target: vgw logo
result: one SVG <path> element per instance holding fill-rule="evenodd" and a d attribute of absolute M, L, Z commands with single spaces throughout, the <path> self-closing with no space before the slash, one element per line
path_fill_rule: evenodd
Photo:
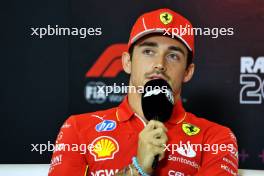
<path fill-rule="evenodd" d="M 251 57 L 247 56 L 243 56 L 242 55 L 241 60 L 240 73 L 241 71 L 240 78 L 240 85 L 242 85 L 242 87 L 240 91 L 240 104 L 260 104 L 263 102 L 264 96 L 264 57 L 259 57 L 255 60 Z"/>
<path fill-rule="evenodd" d="M 114 44 L 108 47 L 100 56 L 96 61 L 94 65 L 88 70 L 85 76 L 90 80 L 92 79 L 94 80 L 90 81 L 86 84 L 85 91 L 85 97 L 88 102 L 92 104 L 102 104 L 108 101 L 108 102 L 115 103 L 120 103 L 123 99 L 124 95 L 120 94 L 111 94 L 107 96 L 104 92 L 99 91 L 99 87 L 103 87 L 107 85 L 104 79 L 108 78 L 107 82 L 111 82 L 119 73 L 123 71 L 121 57 L 123 52 L 127 50 L 127 44 L 123 43 L 118 43 L 120 44 Z"/>

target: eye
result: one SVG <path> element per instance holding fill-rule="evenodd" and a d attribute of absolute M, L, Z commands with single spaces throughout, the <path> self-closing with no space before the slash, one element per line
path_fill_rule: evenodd
<path fill-rule="evenodd" d="M 167 59 L 174 61 L 180 60 L 180 57 L 175 53 L 171 53 L 167 55 Z"/>
<path fill-rule="evenodd" d="M 144 55 L 150 56 L 155 54 L 155 52 L 153 50 L 149 49 L 144 49 L 143 52 Z"/>

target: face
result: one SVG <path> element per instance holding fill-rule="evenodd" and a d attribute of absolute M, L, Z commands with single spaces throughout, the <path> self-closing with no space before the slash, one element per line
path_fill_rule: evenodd
<path fill-rule="evenodd" d="M 165 36 L 150 36 L 137 42 L 133 49 L 132 60 L 130 57 L 129 53 L 124 53 L 122 57 L 123 67 L 127 73 L 131 74 L 129 82 L 131 86 L 144 86 L 147 81 L 154 79 L 164 79 L 169 83 L 173 90 L 175 96 L 179 95 L 181 90 L 182 83 L 186 82 L 190 80 L 193 74 L 194 68 L 194 64 L 192 64 L 186 69 L 187 62 L 187 58 L 188 52 L 186 47 L 182 43 L 175 39 L 170 38 Z"/>

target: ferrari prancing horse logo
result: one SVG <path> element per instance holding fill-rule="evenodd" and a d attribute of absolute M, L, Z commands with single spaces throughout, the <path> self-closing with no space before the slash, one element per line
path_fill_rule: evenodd
<path fill-rule="evenodd" d="M 172 22 L 173 18 L 173 17 L 170 13 L 166 12 L 164 12 L 160 14 L 160 19 L 162 23 L 166 25 Z"/>
<path fill-rule="evenodd" d="M 197 135 L 200 131 L 200 127 L 199 129 L 197 126 L 187 123 L 183 123 L 182 126 L 182 130 L 189 136 Z"/>

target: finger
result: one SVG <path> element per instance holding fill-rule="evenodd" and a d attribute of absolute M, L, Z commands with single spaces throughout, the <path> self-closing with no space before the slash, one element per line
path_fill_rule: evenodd
<path fill-rule="evenodd" d="M 157 147 L 166 148 L 164 147 L 167 141 L 166 139 L 157 139 L 152 141 L 151 140 L 150 144 Z"/>
<path fill-rule="evenodd" d="M 152 151 L 154 156 L 159 155 L 161 156 L 158 156 L 163 158 L 165 153 L 165 150 L 163 148 L 159 147 L 152 147 Z"/>
<path fill-rule="evenodd" d="M 164 134 L 162 134 L 161 138 L 158 139 L 154 139 L 150 141 L 151 144 L 158 147 L 162 147 L 165 148 L 165 144 L 167 143 L 168 139 L 166 135 Z"/>
<path fill-rule="evenodd" d="M 148 133 L 148 135 L 153 141 L 153 139 L 157 139 L 161 138 L 165 133 L 166 136 L 166 133 L 164 129 L 162 128 L 158 128 L 154 130 L 153 130 Z"/>
<path fill-rule="evenodd" d="M 165 129 L 163 130 L 167 132 L 168 131 L 164 124 L 162 122 L 154 120 L 152 120 L 154 125 L 154 129 L 157 128 L 162 128 Z"/>
<path fill-rule="evenodd" d="M 150 120 L 145 128 L 149 129 L 164 128 L 165 131 L 168 131 L 164 124 L 162 122 L 155 120 Z"/>
<path fill-rule="evenodd" d="M 152 131 L 153 130 L 155 126 L 155 123 L 152 119 L 151 122 L 150 120 L 144 129 L 144 131 Z"/>
<path fill-rule="evenodd" d="M 158 148 L 154 148 L 153 151 L 154 156 L 158 155 L 159 157 L 159 161 L 160 161 L 165 158 L 166 153 L 164 149 Z"/>

